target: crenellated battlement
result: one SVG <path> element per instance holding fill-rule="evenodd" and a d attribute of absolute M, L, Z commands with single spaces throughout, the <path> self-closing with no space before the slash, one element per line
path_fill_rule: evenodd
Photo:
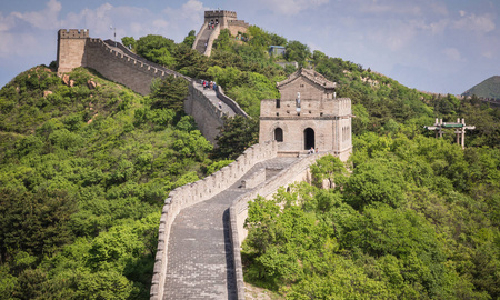
<path fill-rule="evenodd" d="M 62 29 L 58 31 L 58 35 L 59 39 L 84 39 L 89 38 L 89 30 L 87 29 L 73 29 L 65 30 L 67 29 Z"/>
<path fill-rule="evenodd" d="M 237 12 L 233 11 L 219 10 L 216 10 L 212 11 L 205 11 L 204 14 L 205 19 L 210 18 L 226 18 L 237 19 Z"/>

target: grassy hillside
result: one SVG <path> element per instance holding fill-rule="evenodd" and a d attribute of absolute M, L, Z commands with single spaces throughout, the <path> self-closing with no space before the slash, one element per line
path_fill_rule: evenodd
<path fill-rule="evenodd" d="M 495 76 L 483 81 L 467 91 L 461 94 L 466 97 L 471 97 L 475 95 L 480 98 L 496 99 L 500 99 L 500 76 Z"/>
<path fill-rule="evenodd" d="M 156 250 L 158 225 L 162 204 L 171 189 L 199 179 L 211 163 L 209 156 L 212 146 L 196 129 L 192 119 L 169 107 L 173 103 L 179 103 L 187 93 L 187 83 L 173 80 L 175 87 L 183 91 L 179 98 L 169 98 L 174 92 L 165 85 L 159 85 L 151 97 L 143 97 L 118 84 L 105 80 L 95 73 L 84 69 L 77 69 L 69 74 L 73 86 L 69 87 L 48 68 L 37 67 L 21 74 L 0 90 L 0 143 L 0 299 L 46 299 L 49 294 L 51 299 L 148 299 L 153 262 Z M 167 97 L 155 98 L 160 92 Z"/>
<path fill-rule="evenodd" d="M 273 233 L 248 242 L 246 278 L 292 299 L 327 298 L 333 295 L 348 299 L 395 297 L 411 299 L 486 299 L 498 297 L 499 242 L 498 231 L 500 116 L 499 111 L 473 100 L 460 101 L 454 97 L 432 98 L 352 62 L 330 57 L 297 41 L 290 41 L 256 27 L 250 27 L 248 42 L 237 41 L 223 30 L 209 59 L 191 50 L 192 33 L 179 45 L 166 38 L 151 35 L 137 40 L 125 37 L 124 44 L 131 45 L 138 54 L 192 77 L 216 80 L 255 119 L 227 121 L 217 153 L 200 134 L 192 120 L 181 112 L 181 101 L 187 90 L 186 82 L 173 78 L 153 83 L 150 97 L 143 97 L 118 84 L 106 80 L 91 70 L 77 69 L 69 74 L 73 86 L 64 83 L 48 68 L 36 67 L 21 74 L 0 90 L 0 299 L 48 299 L 95 299 L 148 299 L 162 201 L 171 189 L 196 180 L 225 165 L 227 161 L 213 161 L 214 157 L 234 156 L 257 140 L 260 99 L 280 97 L 274 83 L 293 72 L 293 68 L 282 69 L 274 62 L 284 60 L 312 66 L 326 77 L 339 83 L 339 96 L 353 99 L 355 145 L 350 177 L 337 175 L 341 168 L 335 163 L 325 163 L 314 172 L 317 178 L 334 178 L 343 189 L 320 191 L 310 185 L 279 196 L 278 202 L 299 202 L 285 207 L 262 202 L 270 221 L 250 219 L 250 237 Z M 433 123 L 435 117 L 451 120 L 461 117 L 478 129 L 467 134 L 465 152 L 453 143 L 454 133 L 446 134 L 443 140 L 437 140 L 422 127 Z M 267 50 L 270 45 L 281 45 L 287 49 L 286 57 L 269 57 Z M 275 226 L 278 219 L 286 225 Z M 263 229 L 258 223 L 271 226 Z"/>

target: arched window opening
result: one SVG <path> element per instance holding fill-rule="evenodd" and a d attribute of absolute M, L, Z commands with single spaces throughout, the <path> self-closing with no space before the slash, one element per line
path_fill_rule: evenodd
<path fill-rule="evenodd" d="M 280 128 L 276 128 L 274 131 L 274 140 L 279 141 L 277 142 L 282 142 L 283 140 L 283 130 Z"/>
<path fill-rule="evenodd" d="M 315 147 L 314 130 L 310 128 L 306 128 L 303 133 L 304 137 L 304 150 L 308 150 L 312 148 L 314 149 Z"/>

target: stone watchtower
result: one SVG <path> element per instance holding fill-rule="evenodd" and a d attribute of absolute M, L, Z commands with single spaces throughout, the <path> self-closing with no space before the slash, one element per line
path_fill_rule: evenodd
<path fill-rule="evenodd" d="M 306 153 L 312 148 L 317 149 L 321 152 L 327 151 L 332 152 L 344 162 L 348 159 L 352 151 L 351 128 L 351 100 L 347 98 L 336 98 L 336 83 L 329 81 L 316 71 L 308 69 L 301 69 L 291 74 L 286 80 L 276 83 L 281 95 L 281 99 L 267 99 L 261 101 L 260 124 L 259 142 L 278 140 L 280 153 L 284 156 L 288 155 L 293 156 Z"/>
<path fill-rule="evenodd" d="M 71 71 L 72 69 L 80 67 L 88 67 L 87 62 L 87 57 L 86 48 L 89 35 L 89 31 L 86 29 L 79 30 L 75 29 L 66 30 L 65 28 L 58 31 L 58 51 L 57 55 L 58 61 L 58 74 Z"/>
<path fill-rule="evenodd" d="M 232 20 L 237 20 L 237 13 L 233 11 L 217 10 L 215 11 L 205 11 L 204 14 L 204 23 L 208 23 L 210 22 L 215 24 L 219 24 L 223 30 L 224 29 L 229 28 L 229 21 Z"/>

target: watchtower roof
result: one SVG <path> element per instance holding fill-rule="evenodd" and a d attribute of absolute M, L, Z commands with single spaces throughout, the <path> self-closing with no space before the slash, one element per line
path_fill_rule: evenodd
<path fill-rule="evenodd" d="M 319 73 L 311 69 L 306 69 L 302 68 L 291 74 L 288 78 L 282 81 L 277 83 L 277 88 L 280 89 L 286 85 L 300 77 L 308 78 L 308 80 L 324 89 L 336 89 L 336 83 L 328 80 Z"/>

